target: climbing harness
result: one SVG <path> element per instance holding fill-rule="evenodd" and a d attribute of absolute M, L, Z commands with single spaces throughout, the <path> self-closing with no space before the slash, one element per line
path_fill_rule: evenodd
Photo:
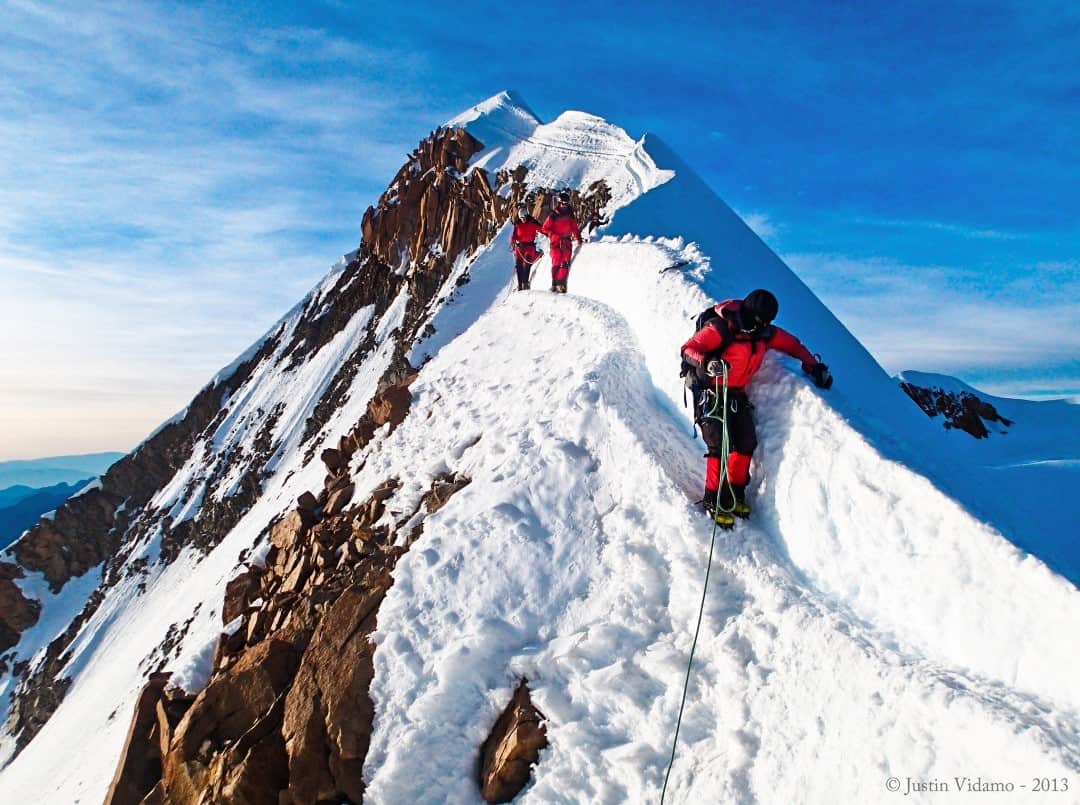
<path fill-rule="evenodd" d="M 665 775 L 661 796 L 660 805 L 664 804 L 670 774 L 674 763 L 681 723 L 685 707 L 693 661 L 701 627 L 717 533 L 717 522 L 714 517 L 709 552 L 701 602 L 688 662 L 680 707 L 673 739 L 671 754 Z M 729 443 L 727 423 L 727 402 L 728 398 L 727 365 L 721 361 L 723 383 L 720 392 L 721 377 L 714 378 L 715 391 L 703 390 L 703 394 L 711 394 L 716 398 L 710 411 L 704 411 L 704 403 L 702 418 L 719 419 L 722 425 L 722 451 L 725 459 L 729 451 Z M 726 482 L 732 489 L 727 473 L 726 460 L 721 463 L 721 485 Z M 716 507 L 720 507 L 720 496 L 718 487 Z M 729 513 L 734 510 L 734 503 L 731 509 L 720 509 Z M 723 412 L 717 417 L 717 409 Z"/>
<path fill-rule="evenodd" d="M 730 408 L 728 402 L 728 365 L 721 360 L 722 375 L 714 378 L 714 390 L 702 389 L 700 405 L 702 412 L 700 419 L 711 419 L 720 422 L 721 432 L 720 464 L 721 468 L 720 482 L 718 486 L 716 507 L 721 511 L 731 514 L 734 510 L 734 502 L 730 508 L 723 507 L 719 504 L 721 487 L 726 483 L 734 500 L 734 489 L 727 474 L 727 457 L 731 451 L 728 423 L 728 412 L 738 413 L 738 398 L 731 398 Z M 711 402 L 711 406 L 706 411 L 706 406 Z"/>

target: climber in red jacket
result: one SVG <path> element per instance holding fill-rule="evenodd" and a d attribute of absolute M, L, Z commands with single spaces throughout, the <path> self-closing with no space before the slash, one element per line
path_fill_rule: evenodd
<path fill-rule="evenodd" d="M 556 293 L 566 293 L 566 284 L 573 252 L 573 242 L 582 243 L 582 236 L 571 203 L 570 192 L 562 191 L 556 195 L 552 205 L 553 210 L 544 222 L 541 232 L 549 237 L 552 268 L 552 291 Z"/>
<path fill-rule="evenodd" d="M 511 249 L 515 258 L 515 265 L 519 291 L 530 289 L 530 276 L 532 267 L 543 254 L 536 247 L 536 238 L 541 229 L 541 225 L 529 212 L 527 205 L 521 203 L 517 208 L 515 219 L 510 241 Z"/>
<path fill-rule="evenodd" d="M 700 328 L 682 347 L 683 366 L 694 392 L 694 414 L 707 446 L 704 506 L 717 524 L 729 528 L 734 525 L 734 516 L 748 517 L 751 509 L 744 500 L 752 454 L 757 444 L 756 431 L 746 387 L 759 369 L 768 350 L 775 349 L 801 361 L 802 369 L 810 375 L 817 386 L 827 389 L 832 386 L 832 377 L 827 366 L 812 355 L 795 336 L 771 324 L 779 309 L 774 294 L 759 288 L 742 300 L 729 300 L 719 303 L 699 317 Z M 726 482 L 722 482 L 724 474 L 721 463 L 726 459 Z M 728 442 L 725 457 L 725 434 Z"/>

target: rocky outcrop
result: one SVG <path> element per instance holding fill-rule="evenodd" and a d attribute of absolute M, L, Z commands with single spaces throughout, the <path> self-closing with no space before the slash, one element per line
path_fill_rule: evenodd
<path fill-rule="evenodd" d="M 538 762 L 540 751 L 548 745 L 544 716 L 532 703 L 526 681 L 522 679 L 507 707 L 499 717 L 481 749 L 480 772 L 480 785 L 484 801 L 491 803 L 511 802 L 529 782 L 532 767 Z"/>
<path fill-rule="evenodd" d="M 364 306 L 373 304 L 379 316 L 403 287 L 408 291 L 405 315 L 397 333 L 396 347 L 390 366 L 380 383 L 381 388 L 397 384 L 415 372 L 405 357 L 424 330 L 432 303 L 443 289 L 458 258 L 475 252 L 490 242 L 521 201 L 529 205 L 542 220 L 557 188 L 527 187 L 528 170 L 523 166 L 491 175 L 483 169 L 468 169 L 468 160 L 484 146 L 463 129 L 438 129 L 417 147 L 376 204 L 365 211 L 362 221 L 362 246 L 334 286 L 335 306 L 305 328 L 297 331 L 291 347 L 300 356 L 326 342 Z M 305 431 L 315 435 L 339 406 L 356 373 L 359 362 L 351 359 L 341 371 L 317 405 Z M 603 181 L 596 181 L 583 193 L 570 189 L 581 223 L 596 209 L 602 209 L 610 200 L 610 190 Z M 368 354 L 374 342 L 371 336 L 357 350 L 355 355 Z"/>
<path fill-rule="evenodd" d="M 108 558 L 116 549 L 116 535 L 113 529 L 113 521 L 116 509 L 122 498 L 117 494 L 98 489 L 94 489 L 61 506 L 52 519 L 43 519 L 23 536 L 11 549 L 12 555 L 24 569 L 43 573 L 53 592 L 58 592 L 70 578 L 82 575 Z"/>
<path fill-rule="evenodd" d="M 270 547 L 263 566 L 248 566 L 226 586 L 222 620 L 235 626 L 219 640 L 209 683 L 179 719 L 159 717 L 157 730 L 146 730 L 145 703 L 141 701 L 135 716 L 144 747 L 127 749 L 116 779 L 139 779 L 131 788 L 148 791 L 146 802 L 192 803 L 209 802 L 289 803 L 362 802 L 364 788 L 362 772 L 375 712 L 368 691 L 374 672 L 372 635 L 380 606 L 393 581 L 392 569 L 407 547 L 395 546 L 391 529 L 415 518 L 426 505 L 441 506 L 469 482 L 463 475 L 437 478 L 413 511 L 399 511 L 386 523 L 387 505 L 400 486 L 395 478 L 381 483 L 361 504 L 342 507 L 300 505 L 267 527 Z M 323 455 L 328 472 L 325 485 L 340 491 L 354 487 L 349 471 L 350 452 Z M 400 403 L 374 413 L 393 429 L 407 412 L 407 384 L 385 397 Z M 153 740 L 160 746 L 160 779 L 150 781 L 129 758 L 154 757 Z M 303 495 L 304 505 L 317 496 Z"/>
<path fill-rule="evenodd" d="M 423 497 L 422 502 L 427 513 L 431 514 L 436 512 L 440 509 L 459 491 L 467 486 L 472 481 L 468 477 L 455 473 L 444 473 L 434 478 L 430 491 Z"/>
<path fill-rule="evenodd" d="M 37 600 L 25 598 L 13 580 L 24 576 L 22 569 L 16 565 L 0 561 L 0 654 L 18 643 L 20 633 L 36 623 L 40 615 L 41 605 Z"/>
<path fill-rule="evenodd" d="M 290 641 L 271 637 L 246 651 L 229 670 L 216 676 L 198 696 L 177 727 L 164 758 L 162 782 L 168 800 L 178 802 L 277 802 L 277 793 L 285 784 L 283 757 L 284 745 L 279 728 L 284 697 L 299 664 L 300 650 Z"/>
<path fill-rule="evenodd" d="M 931 419 L 941 414 L 945 429 L 959 429 L 977 438 L 986 438 L 990 434 L 985 422 L 995 422 L 1009 428 L 1014 422 L 1001 416 L 993 405 L 970 393 L 947 391 L 937 388 L 924 388 L 908 382 L 901 382 L 900 386 Z"/>
<path fill-rule="evenodd" d="M 159 740 L 157 708 L 170 675 L 166 673 L 152 674 L 140 693 L 114 778 L 106 796 L 104 805 L 138 805 L 157 783 L 161 776 L 161 745 Z"/>
<path fill-rule="evenodd" d="M 374 647 L 368 640 L 375 628 L 378 609 L 393 580 L 386 573 L 365 586 L 355 585 L 348 587 L 325 613 L 308 646 L 295 681 L 286 698 L 283 732 L 288 758 L 288 791 L 294 803 L 333 801 L 361 802 L 364 793 L 363 764 L 368 751 L 375 707 L 368 693 L 374 673 L 373 657 Z"/>

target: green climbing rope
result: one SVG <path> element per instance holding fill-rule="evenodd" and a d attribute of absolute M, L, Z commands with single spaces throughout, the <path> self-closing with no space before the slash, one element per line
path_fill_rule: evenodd
<path fill-rule="evenodd" d="M 668 783 L 675 758 L 681 723 L 685 707 L 694 656 L 701 627 L 717 533 L 717 522 L 713 518 L 713 523 L 709 553 L 700 607 L 687 667 L 680 707 L 673 740 L 671 754 L 665 775 L 661 796 L 660 805 L 664 805 Z M 714 393 L 715 401 L 711 409 L 703 414 L 703 418 L 719 419 L 722 424 L 722 455 L 726 456 L 729 451 L 727 420 L 727 366 L 722 362 L 723 371 L 722 394 L 720 390 L 720 378 L 715 379 L 717 388 Z M 726 461 L 721 464 L 721 485 L 726 482 L 730 485 L 726 469 Z M 723 413 L 716 417 L 718 407 Z M 720 507 L 718 488 L 717 507 Z M 731 509 L 722 509 L 729 512 L 734 509 L 734 503 Z"/>

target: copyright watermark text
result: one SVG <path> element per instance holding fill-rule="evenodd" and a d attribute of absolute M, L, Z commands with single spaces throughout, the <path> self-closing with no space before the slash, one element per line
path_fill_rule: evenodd
<path fill-rule="evenodd" d="M 1070 791 L 1070 782 L 1068 777 L 1032 777 L 1019 780 L 1008 780 L 961 776 L 949 778 L 939 778 L 925 779 L 920 778 L 891 776 L 885 780 L 886 791 L 904 796 L 916 793 L 950 792 L 955 793 L 1064 793 Z"/>

